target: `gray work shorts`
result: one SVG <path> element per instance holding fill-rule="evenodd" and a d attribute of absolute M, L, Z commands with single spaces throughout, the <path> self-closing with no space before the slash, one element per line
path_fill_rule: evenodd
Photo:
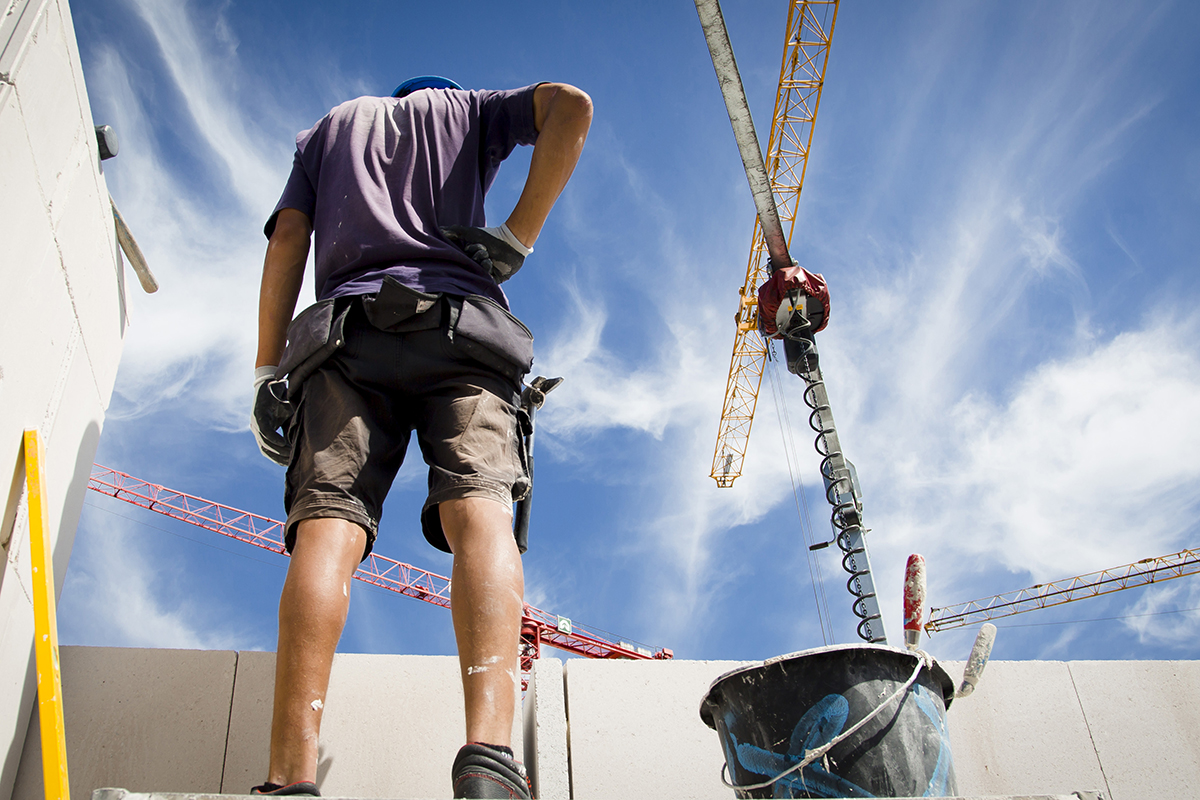
<path fill-rule="evenodd" d="M 289 434 L 294 450 L 286 475 L 285 504 L 287 515 L 285 542 L 289 553 L 294 545 L 297 523 L 308 518 L 342 518 L 360 525 L 368 534 L 363 559 L 372 551 L 385 498 L 401 465 L 414 429 L 429 472 L 429 493 L 421 514 L 423 534 L 434 547 L 450 552 L 439 518 L 438 504 L 446 500 L 475 497 L 492 499 L 509 507 L 528 492 L 529 483 L 518 446 L 516 414 L 520 386 L 472 358 L 447 335 L 445 321 L 432 328 L 398 333 L 376 329 L 368 320 L 359 298 L 354 299 L 345 323 L 345 344 L 303 382 Z M 427 312 L 432 320 L 446 315 Z"/>

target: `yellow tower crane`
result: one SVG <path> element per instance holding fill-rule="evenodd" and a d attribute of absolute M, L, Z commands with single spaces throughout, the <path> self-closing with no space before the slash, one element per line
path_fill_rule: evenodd
<path fill-rule="evenodd" d="M 778 229 L 764 232 L 761 209 L 755 221 L 745 281 L 740 289 L 734 344 L 711 474 L 719 486 L 729 488 L 741 473 L 767 357 L 767 344 L 758 331 L 758 288 L 768 275 L 768 261 L 773 249 L 782 248 L 781 257 L 789 251 L 812 140 L 838 8 L 838 0 L 794 0 L 790 4 L 778 86 L 765 163 L 769 186 L 755 186 L 751 176 L 752 189 L 758 202 L 765 189 L 777 211 Z M 744 137 L 739 134 L 739 144 L 745 157 Z M 727 78 L 718 71 L 723 85 Z M 738 121 L 732 120 L 737 132 Z M 757 140 L 752 147 L 758 151 Z"/>
<path fill-rule="evenodd" d="M 859 636 L 869 642 L 886 643 L 886 636 L 871 573 L 857 475 L 842 451 L 819 363 L 815 337 L 829 319 L 829 295 L 823 278 L 803 270 L 790 256 L 789 250 L 838 9 L 838 0 L 791 0 L 780 77 L 766 159 L 761 150 L 718 0 L 694 0 L 757 210 L 749 264 L 736 319 L 738 326 L 712 475 L 720 486 L 728 487 L 740 473 L 768 352 L 764 334 L 783 341 L 788 370 L 804 380 L 803 401 L 810 407 L 809 423 L 815 433 L 826 497 L 833 508 L 831 519 L 835 541 L 841 550 Z"/>
<path fill-rule="evenodd" d="M 932 608 L 924 629 L 929 633 L 961 627 L 984 621 L 1017 614 L 1176 578 L 1200 573 L 1200 549 L 1186 549 L 1179 552 L 1155 558 L 1149 558 L 1125 565 L 962 603 L 951 606 Z"/>

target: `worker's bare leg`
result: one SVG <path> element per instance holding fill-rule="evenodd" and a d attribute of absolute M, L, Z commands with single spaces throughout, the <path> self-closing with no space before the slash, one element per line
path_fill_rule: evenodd
<path fill-rule="evenodd" d="M 298 524 L 296 540 L 280 600 L 279 632 L 268 782 L 280 785 L 316 780 L 319 731 L 333 657 L 347 616 L 351 578 L 361 560 L 367 537 L 362 527 L 342 519 L 307 519 Z"/>
<path fill-rule="evenodd" d="M 518 643 L 523 607 L 523 569 L 512 531 L 510 510 L 504 505 L 489 499 L 467 498 L 442 502 L 439 507 L 441 523 L 454 556 L 452 579 L 452 609 L 465 701 L 467 741 L 510 747 L 516 688 L 519 677 Z"/>

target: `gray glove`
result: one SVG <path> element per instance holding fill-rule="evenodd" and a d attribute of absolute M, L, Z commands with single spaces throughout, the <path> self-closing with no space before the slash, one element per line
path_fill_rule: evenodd
<path fill-rule="evenodd" d="M 272 390 L 272 385 L 283 385 L 274 381 L 276 366 L 265 366 L 255 369 L 254 396 L 250 425 L 260 449 L 265 456 L 280 465 L 287 466 L 291 456 L 291 446 L 283 435 L 277 431 L 286 426 L 294 411 L 293 405 L 285 400 L 278 398 Z"/>
<path fill-rule="evenodd" d="M 473 260 L 485 269 L 497 283 L 502 283 L 512 277 L 521 267 L 525 257 L 531 253 L 532 249 L 525 246 L 509 230 L 505 223 L 498 228 L 482 228 L 463 226 L 448 226 L 440 229 L 444 238 L 459 247 Z"/>

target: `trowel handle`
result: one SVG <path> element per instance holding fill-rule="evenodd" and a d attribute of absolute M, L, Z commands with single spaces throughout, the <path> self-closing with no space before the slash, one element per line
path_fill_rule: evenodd
<path fill-rule="evenodd" d="M 907 561 L 904 585 L 904 638 L 906 647 L 910 650 L 916 650 L 919 646 L 923 620 L 925 616 L 927 583 L 925 559 L 919 554 L 911 554 Z"/>
<path fill-rule="evenodd" d="M 984 623 L 981 627 L 976 639 L 964 671 L 962 683 L 955 697 L 964 697 L 970 695 L 974 690 L 988 662 L 994 643 L 997 629 L 993 623 Z"/>

